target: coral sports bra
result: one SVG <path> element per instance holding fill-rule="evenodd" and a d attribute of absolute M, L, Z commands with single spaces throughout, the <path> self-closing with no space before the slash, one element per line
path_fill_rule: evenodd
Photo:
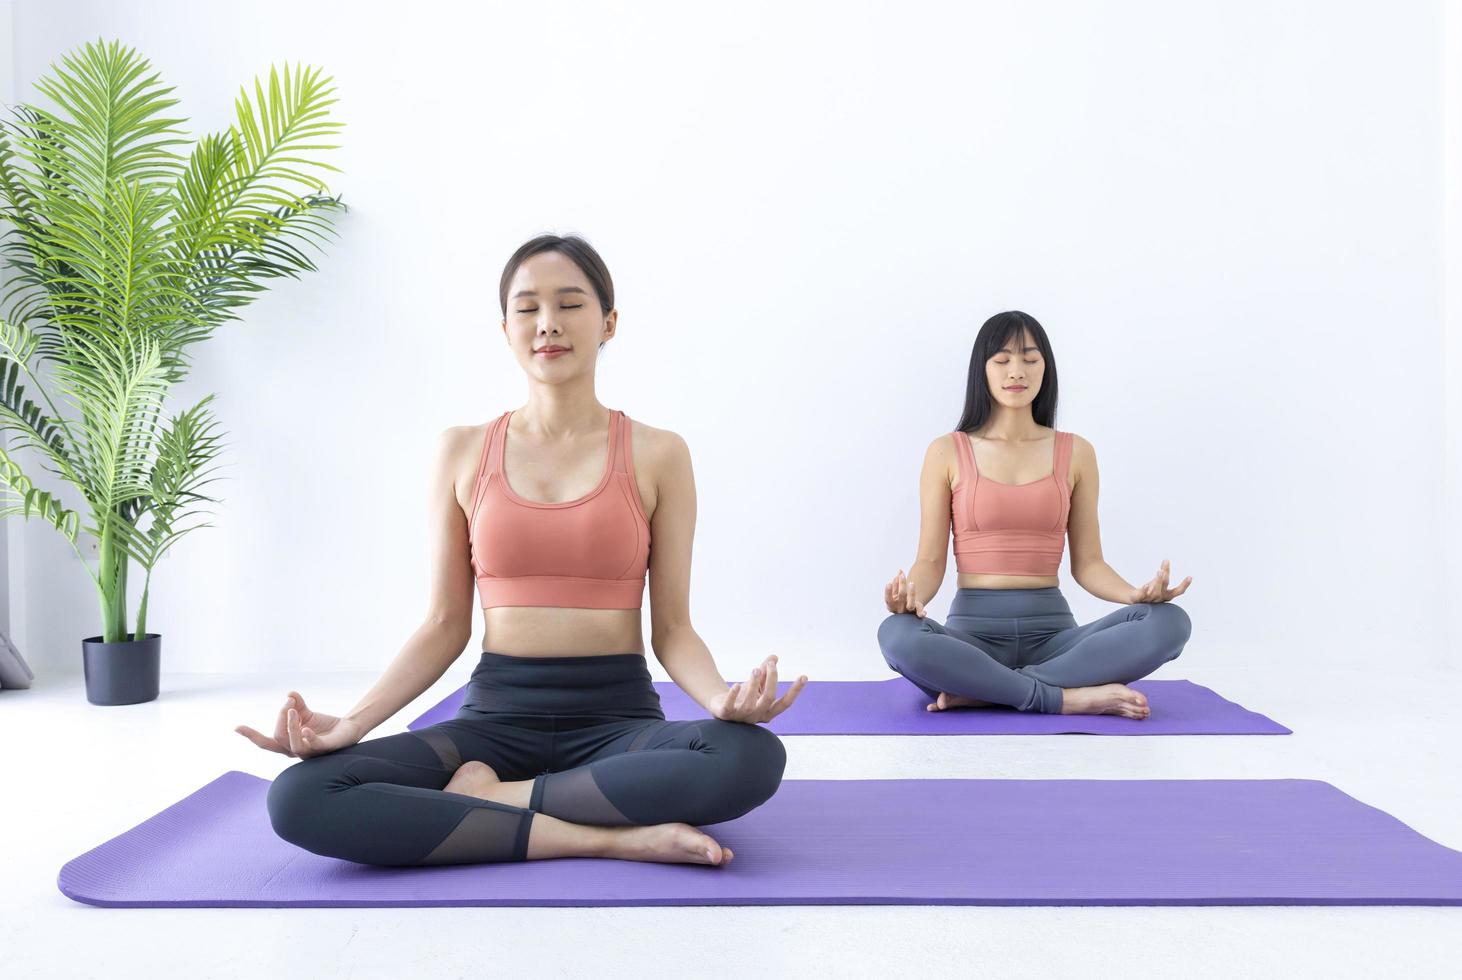
<path fill-rule="evenodd" d="M 474 486 L 469 531 L 471 559 L 482 606 L 547 606 L 581 608 L 640 609 L 648 564 L 650 530 L 636 482 L 631 455 L 630 422 L 621 410 L 611 412 L 606 469 L 598 486 L 577 500 L 549 503 L 526 500 L 514 493 L 503 473 L 504 446 L 512 412 L 506 412 L 489 426 Z"/>
<path fill-rule="evenodd" d="M 980 477 L 968 436 L 962 430 L 951 433 L 958 448 L 958 482 L 952 494 L 951 514 L 957 572 L 1033 576 L 1056 576 L 1063 555 L 1070 504 L 1070 490 L 1067 479 L 1073 439 L 1071 433 L 1056 431 L 1053 472 L 1046 477 L 1024 484 L 1008 484 Z"/>

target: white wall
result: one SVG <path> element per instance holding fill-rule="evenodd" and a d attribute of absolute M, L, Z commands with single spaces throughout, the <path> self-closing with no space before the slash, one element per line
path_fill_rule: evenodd
<path fill-rule="evenodd" d="M 972 337 L 988 314 L 1011 307 L 1034 313 L 1053 335 L 1064 394 L 1057 425 L 1090 438 L 1101 460 L 1103 548 L 1120 574 L 1144 582 L 1164 556 L 1196 582 L 1182 601 L 1196 623 L 1180 676 L 1202 677 L 1204 665 L 1455 663 L 1444 647 L 1444 538 L 1458 554 L 1456 491 L 1444 508 L 1444 474 L 1456 477 L 1457 355 L 1443 344 L 1443 74 L 1440 3 L 888 3 L 691 5 L 672 3 L 223 5 L 20 1 L 16 9 L 17 96 L 65 50 L 100 35 L 140 46 L 180 95 L 197 133 L 226 123 L 237 86 L 284 59 L 324 65 L 338 80 L 346 130 L 337 185 L 354 209 L 317 275 L 281 285 L 197 352 L 195 375 L 176 392 L 178 409 L 213 391 L 232 441 L 215 527 L 192 534 L 155 571 L 148 627 L 165 633 L 165 670 L 383 667 L 420 620 L 425 604 L 424 498 L 431 445 L 443 426 L 484 421 L 523 399 L 523 379 L 497 336 L 495 280 L 511 248 L 539 230 L 581 231 L 603 250 L 618 284 L 621 332 L 600 363 L 601 400 L 690 441 L 701 495 L 692 604 L 698 627 L 729 674 L 774 649 L 788 668 L 823 677 L 885 676 L 874 638 L 882 584 L 914 554 L 917 468 L 925 444 L 957 420 Z M 77 561 L 53 531 L 12 526 L 26 554 L 27 580 L 15 597 L 37 674 L 79 669 L 79 638 L 97 632 L 97 603 Z M 1082 622 L 1114 608 L 1083 593 L 1062 569 L 1063 587 Z M 954 587 L 953 568 L 933 611 L 941 617 Z"/>
<path fill-rule="evenodd" d="M 1444 499 L 1440 541 L 1445 567 L 1442 577 L 1446 603 L 1454 601 L 1462 591 L 1462 437 L 1462 334 L 1462 5 L 1453 0 L 1444 4 L 1443 46 L 1444 52 L 1444 151 L 1442 163 L 1444 178 L 1444 268 L 1443 275 L 1444 321 L 1443 327 L 1444 417 L 1447 432 L 1444 482 Z M 1439 603 L 1438 614 L 1445 616 L 1447 662 L 1458 666 L 1462 649 L 1462 625 L 1455 614 L 1448 617 Z"/>

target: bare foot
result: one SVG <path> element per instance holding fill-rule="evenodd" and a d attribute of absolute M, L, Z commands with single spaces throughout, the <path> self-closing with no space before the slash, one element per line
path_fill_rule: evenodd
<path fill-rule="evenodd" d="M 650 862 L 725 865 L 733 858 L 733 852 L 693 826 L 682 823 L 668 823 L 648 826 L 592 827 L 579 826 L 556 820 L 549 820 L 553 826 L 580 834 L 589 832 L 595 835 L 584 849 L 570 850 L 538 856 L 567 856 L 586 853 L 604 857 Z M 495 797 L 507 795 L 513 784 L 504 784 L 490 765 L 477 761 L 469 761 L 460 766 L 443 790 L 502 803 Z M 575 848 L 584 848 L 581 839 Z M 533 833 L 538 833 L 536 820 Z"/>
<path fill-rule="evenodd" d="M 725 865 L 733 858 L 733 850 L 722 846 L 708 835 L 694 827 L 683 823 L 668 823 L 655 825 L 615 828 L 604 856 L 622 859 L 651 862 Z"/>
<path fill-rule="evenodd" d="M 442 790 L 486 800 L 491 799 L 490 792 L 502 782 L 496 772 L 487 764 L 477 761 L 468 761 L 458 768 L 449 782 Z"/>
<path fill-rule="evenodd" d="M 1112 714 L 1139 720 L 1145 719 L 1151 714 L 1147 699 L 1141 692 L 1119 683 L 1095 686 L 1063 689 L 1061 714 Z"/>
<path fill-rule="evenodd" d="M 941 692 L 936 701 L 927 706 L 927 711 L 939 711 L 961 707 L 980 707 L 993 706 L 994 703 Z"/>

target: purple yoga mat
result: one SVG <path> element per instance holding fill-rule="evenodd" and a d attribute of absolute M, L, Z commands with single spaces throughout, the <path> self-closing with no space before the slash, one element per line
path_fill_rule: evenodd
<path fill-rule="evenodd" d="M 61 892 L 78 901 L 109 907 L 564 906 L 902 904 L 955 905 L 1462 905 L 1462 856 L 1322 781 L 1301 780 L 788 780 L 769 802 L 748 815 L 707 829 L 736 853 L 728 867 L 650 864 L 597 859 L 414 868 L 374 867 L 313 855 L 275 837 L 264 804 L 269 781 L 232 770 L 147 821 L 64 865 L 57 880 Z"/>
<path fill-rule="evenodd" d="M 929 698 L 901 677 L 880 681 L 810 681 L 791 708 L 766 726 L 781 735 L 953 735 L 957 734 L 1024 735 L 1076 733 L 1111 735 L 1245 734 L 1291 734 L 1290 729 L 1222 697 L 1210 689 L 1186 680 L 1137 681 L 1130 686 L 1147 694 L 1152 714 L 1142 721 L 1112 716 L 1064 715 L 1021 712 L 1006 708 L 975 708 L 936 712 L 926 711 Z M 705 710 L 671 682 L 655 683 L 667 719 L 705 718 Z M 464 699 L 465 685 L 409 723 L 408 730 L 419 729 L 453 717 Z"/>

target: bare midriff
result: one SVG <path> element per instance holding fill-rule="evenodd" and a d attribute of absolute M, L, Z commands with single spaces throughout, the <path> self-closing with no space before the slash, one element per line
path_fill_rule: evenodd
<path fill-rule="evenodd" d="M 513 656 L 578 656 L 633 653 L 644 653 L 641 609 L 589 609 L 537 606 L 498 606 L 483 608 L 485 627 L 482 650 Z"/>
<path fill-rule="evenodd" d="M 958 588 L 993 589 L 1041 588 L 1059 586 L 1059 576 L 1032 576 L 962 573 L 957 576 Z"/>

